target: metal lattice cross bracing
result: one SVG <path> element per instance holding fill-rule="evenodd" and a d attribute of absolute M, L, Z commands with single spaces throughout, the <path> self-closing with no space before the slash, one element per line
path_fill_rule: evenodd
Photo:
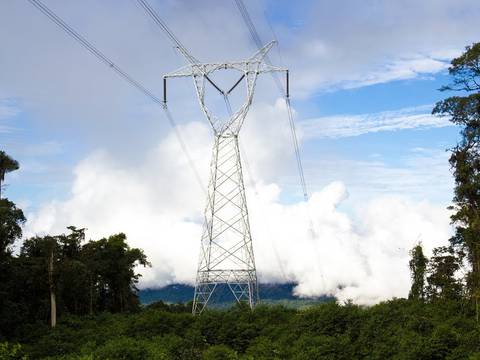
<path fill-rule="evenodd" d="M 238 136 L 252 101 L 257 78 L 260 73 L 286 70 L 265 63 L 264 58 L 275 42 L 271 42 L 245 61 L 222 63 L 209 63 L 203 64 L 195 62 L 165 76 L 165 92 L 166 90 L 166 79 L 174 77 L 193 77 L 199 103 L 213 130 L 214 141 L 207 201 L 204 216 L 204 223 L 192 310 L 194 314 L 201 313 L 212 301 L 212 297 L 221 285 L 225 285 L 237 302 L 247 302 L 252 309 L 259 302 L 257 278 L 241 162 Z M 213 86 L 225 100 L 229 107 L 228 95 L 244 80 L 246 87 L 246 99 L 239 109 L 225 118 L 220 118 L 214 115 L 205 103 L 205 86 Z M 239 72 L 239 79 L 227 90 L 223 90 L 211 80 L 209 74 L 222 70 L 233 70 Z"/>
<path fill-rule="evenodd" d="M 208 302 L 218 283 L 228 284 L 231 291 L 237 301 L 247 301 L 252 308 L 258 302 L 257 280 L 253 250 L 243 178 L 237 135 L 216 135 L 211 167 L 211 178 L 209 186 L 207 204 L 205 212 L 205 223 L 202 237 L 194 303 L 194 312 L 201 312 Z"/>

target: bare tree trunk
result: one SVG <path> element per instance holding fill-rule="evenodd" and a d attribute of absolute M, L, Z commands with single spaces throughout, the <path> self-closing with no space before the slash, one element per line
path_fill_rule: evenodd
<path fill-rule="evenodd" d="M 53 329 L 56 325 L 57 316 L 56 315 L 56 298 L 54 289 L 53 278 L 53 272 L 54 268 L 53 263 L 54 265 L 53 252 L 53 245 L 52 247 L 49 262 L 49 284 L 50 294 L 51 316 L 51 326 Z"/>

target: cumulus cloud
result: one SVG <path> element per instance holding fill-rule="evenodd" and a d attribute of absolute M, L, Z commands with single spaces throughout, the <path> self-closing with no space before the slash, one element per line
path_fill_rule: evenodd
<path fill-rule="evenodd" d="M 393 131 L 408 129 L 422 129 L 453 126 L 451 122 L 444 118 L 440 118 L 432 115 L 427 111 L 432 108 L 430 105 L 401 109 L 393 111 L 388 111 L 376 113 L 355 115 L 337 115 L 305 120 L 300 123 L 306 139 L 318 138 L 339 138 L 356 136 L 372 132 Z"/>
<path fill-rule="evenodd" d="M 432 247 L 445 243 L 449 236 L 448 215 L 446 211 L 425 202 L 415 203 L 403 197 L 384 196 L 374 199 L 358 210 L 357 216 L 350 216 L 338 209 L 339 204 L 347 200 L 348 195 L 344 183 L 334 182 L 312 195 L 308 203 L 293 204 L 288 206 L 279 204 L 274 197 L 265 198 L 260 206 L 254 202 L 253 213 L 254 224 L 261 229 L 265 222 L 275 225 L 269 227 L 267 234 L 259 231 L 256 244 L 259 271 L 264 272 L 264 276 L 278 277 L 278 272 L 273 254 L 277 256 L 287 277 L 298 282 L 295 291 L 297 295 L 306 297 L 330 294 L 341 300 L 352 299 L 358 303 L 369 304 L 395 296 L 402 297 L 407 295 L 410 284 L 408 268 L 408 250 L 421 238 L 428 254 Z M 263 221 L 257 217 L 260 213 L 269 218 Z M 276 248 L 276 252 L 269 251 L 270 244 Z M 270 243 L 265 240 L 270 238 Z"/>
<path fill-rule="evenodd" d="M 258 271 L 261 281 L 297 281 L 298 285 L 295 290 L 297 295 L 306 297 L 330 294 L 342 299 L 352 299 L 361 304 L 369 304 L 394 296 L 406 296 L 409 284 L 408 252 L 420 235 L 428 251 L 434 246 L 445 243 L 449 236 L 448 212 L 425 202 L 415 202 L 403 197 L 380 197 L 373 199 L 354 214 L 338 210 L 341 204 L 348 201 L 348 193 L 342 182 L 334 182 L 311 195 L 310 201 L 285 204 L 280 201 L 281 188 L 277 184 L 258 181 L 247 191 Z M 203 193 L 194 181 L 185 161 L 176 158 L 178 145 L 173 136 L 169 135 L 134 167 L 125 168 L 105 151 L 97 151 L 76 166 L 71 194 L 66 201 L 52 201 L 28 216 L 26 234 L 63 232 L 70 224 L 88 228 L 88 237 L 98 238 L 122 231 L 126 233 L 131 246 L 143 248 L 154 266 L 143 271 L 141 286 L 160 286 L 174 282 L 193 283 L 195 276 L 202 225 Z M 188 134 L 195 134 L 196 143 L 191 144 L 194 157 L 207 170 L 211 142 L 208 127 L 192 122 L 183 129 Z"/>

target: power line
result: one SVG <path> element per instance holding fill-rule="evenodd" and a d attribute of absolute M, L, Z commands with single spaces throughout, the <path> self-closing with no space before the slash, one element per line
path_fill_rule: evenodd
<path fill-rule="evenodd" d="M 160 29 L 165 33 L 174 44 L 177 48 L 187 59 L 191 64 L 196 64 L 200 61 L 190 54 L 186 48 L 174 34 L 156 12 L 153 8 L 147 1 L 143 0 L 137 0 L 137 1 Z"/>
<path fill-rule="evenodd" d="M 275 73 L 271 73 L 273 78 L 282 97 L 284 98 L 287 111 L 292 140 L 292 144 L 293 144 L 300 181 L 305 201 L 309 199 L 304 173 L 297 136 L 293 112 L 291 106 L 288 92 L 285 91 L 280 81 Z M 262 47 L 262 42 L 254 24 L 243 1 L 244 0 L 234 0 L 237 7 L 249 31 L 253 41 L 259 49 Z M 271 64 L 269 57 L 266 54 L 265 59 L 265 63 Z"/>
<path fill-rule="evenodd" d="M 173 129 L 181 148 L 187 159 L 189 165 L 194 173 L 196 180 L 204 192 L 206 192 L 199 173 L 196 168 L 186 144 L 176 123 L 168 109 L 166 104 L 156 96 L 142 84 L 127 73 L 118 66 L 96 47 L 93 45 L 44 4 L 39 0 L 27 0 L 58 26 L 104 64 L 114 71 L 131 85 L 148 97 L 154 102 L 162 107 L 163 110 L 168 122 Z"/>

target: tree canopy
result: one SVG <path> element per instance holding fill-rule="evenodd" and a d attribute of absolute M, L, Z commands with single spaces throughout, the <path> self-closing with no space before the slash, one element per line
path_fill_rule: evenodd
<path fill-rule="evenodd" d="M 19 163 L 3 151 L 0 151 L 0 199 L 1 197 L 1 192 L 2 184 L 5 178 L 5 174 L 19 169 Z"/>
<path fill-rule="evenodd" d="M 450 97 L 437 103 L 433 110 L 433 114 L 448 117 L 452 122 L 460 127 L 461 141 L 451 150 L 450 163 L 453 171 L 455 186 L 452 209 L 454 213 L 451 217 L 452 222 L 455 226 L 455 234 L 451 239 L 452 249 L 464 254 L 471 269 L 467 275 L 468 294 L 475 300 L 477 307 L 477 318 L 478 318 L 480 294 L 480 43 L 476 43 L 467 47 L 462 55 L 452 60 L 449 70 L 452 80 L 451 84 L 445 86 L 440 90 L 447 91 L 455 91 L 461 94 Z"/>

